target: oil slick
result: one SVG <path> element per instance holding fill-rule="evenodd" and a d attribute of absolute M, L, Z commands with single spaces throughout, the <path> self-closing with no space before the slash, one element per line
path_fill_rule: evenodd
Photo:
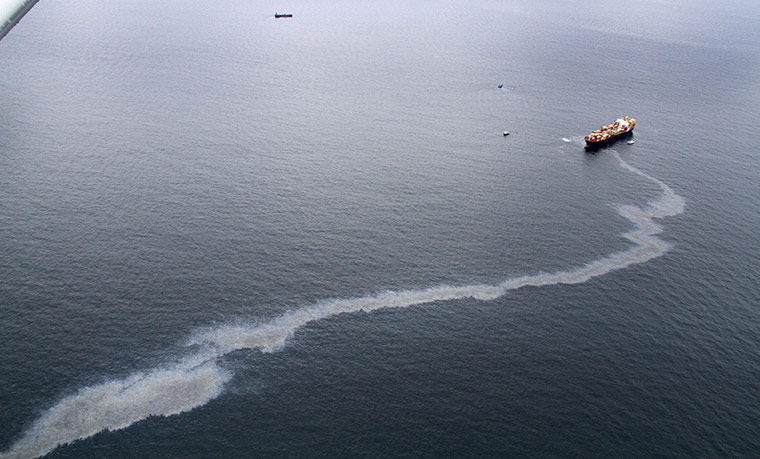
<path fill-rule="evenodd" d="M 685 200 L 663 182 L 628 164 L 613 150 L 609 150 L 622 168 L 659 186 L 661 194 L 644 207 L 620 205 L 617 212 L 633 224 L 633 229 L 622 236 L 634 243 L 631 247 L 572 269 L 550 273 L 533 274 L 508 279 L 496 285 L 435 286 L 424 289 L 389 291 L 359 297 L 325 300 L 293 310 L 271 320 L 254 324 L 212 326 L 200 331 L 187 339 L 188 355 L 176 357 L 173 364 L 134 373 L 130 376 L 86 387 L 58 401 L 41 415 L 0 458 L 24 458 L 41 456 L 62 445 L 90 437 L 104 430 L 119 430 L 152 416 L 169 416 L 192 410 L 217 398 L 233 375 L 221 367 L 219 360 L 231 352 L 246 349 L 272 353 L 281 350 L 298 329 L 309 323 L 342 314 L 425 305 L 444 307 L 446 302 L 467 299 L 486 301 L 498 299 L 508 292 L 523 287 L 583 283 L 590 279 L 659 257 L 669 249 L 669 244 L 658 237 L 663 228 L 654 220 L 678 215 L 685 210 Z"/>

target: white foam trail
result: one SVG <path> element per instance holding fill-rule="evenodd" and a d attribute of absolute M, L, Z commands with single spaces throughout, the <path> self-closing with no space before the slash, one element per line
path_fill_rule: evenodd
<path fill-rule="evenodd" d="M 658 257 L 669 249 L 668 243 L 656 237 L 663 229 L 652 220 L 681 214 L 685 207 L 684 200 L 666 184 L 628 164 L 614 150 L 609 150 L 623 168 L 655 183 L 662 189 L 662 195 L 643 208 L 628 205 L 618 207 L 618 212 L 636 226 L 623 236 L 636 244 L 627 250 L 616 253 L 571 270 L 525 276 L 509 279 L 498 285 L 440 286 L 419 290 L 390 291 L 356 298 L 328 300 L 289 312 L 270 321 L 256 325 L 240 325 L 215 327 L 192 336 L 187 342 L 188 346 L 199 346 L 202 350 L 167 368 L 158 368 L 117 380 L 83 388 L 75 394 L 62 399 L 40 417 L 7 452 L 0 454 L 1 458 L 28 458 L 46 454 L 61 445 L 89 437 L 103 430 L 118 430 L 151 416 L 170 416 L 201 406 L 220 395 L 232 375 L 217 366 L 217 359 L 233 351 L 244 349 L 257 349 L 263 352 L 273 352 L 281 349 L 297 329 L 311 322 L 346 313 L 368 312 L 384 308 L 404 308 L 417 305 L 470 298 L 486 301 L 498 298 L 507 292 L 521 287 L 581 283 L 595 277 Z"/>

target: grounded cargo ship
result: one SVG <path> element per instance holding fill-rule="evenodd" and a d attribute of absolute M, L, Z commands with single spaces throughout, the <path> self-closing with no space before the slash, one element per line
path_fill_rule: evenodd
<path fill-rule="evenodd" d="M 601 147 L 610 144 L 623 137 L 631 135 L 636 123 L 636 119 L 631 119 L 627 116 L 625 116 L 616 120 L 610 125 L 602 126 L 601 128 L 594 131 L 585 137 L 586 145 L 584 147 L 588 149 Z"/>

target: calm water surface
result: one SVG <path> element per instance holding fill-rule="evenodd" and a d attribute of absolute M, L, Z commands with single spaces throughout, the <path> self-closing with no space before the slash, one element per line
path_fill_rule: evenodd
<path fill-rule="evenodd" d="M 760 203 L 757 126 L 760 120 L 760 8 L 752 1 L 718 4 L 648 0 L 610 17 L 607 6 L 573 2 L 385 3 L 307 2 L 49 1 L 40 2 L 0 44 L 0 449 L 0 457 L 263 457 L 267 456 L 670 457 L 757 456 L 760 449 Z M 582 151 L 583 134 L 624 114 L 638 118 L 635 142 L 589 154 Z M 294 13 L 293 19 L 273 19 L 275 11 Z"/>

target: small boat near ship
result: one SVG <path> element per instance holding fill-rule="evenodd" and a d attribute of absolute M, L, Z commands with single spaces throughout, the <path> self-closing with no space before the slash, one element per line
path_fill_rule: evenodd
<path fill-rule="evenodd" d="M 636 124 L 636 120 L 625 116 L 614 121 L 612 124 L 603 126 L 601 128 L 594 131 L 585 137 L 585 149 L 593 149 L 608 145 L 624 137 L 631 135 Z"/>
<path fill-rule="evenodd" d="M 293 14 L 283 13 L 275 13 L 274 17 L 277 18 L 292 18 L 293 16 Z"/>

